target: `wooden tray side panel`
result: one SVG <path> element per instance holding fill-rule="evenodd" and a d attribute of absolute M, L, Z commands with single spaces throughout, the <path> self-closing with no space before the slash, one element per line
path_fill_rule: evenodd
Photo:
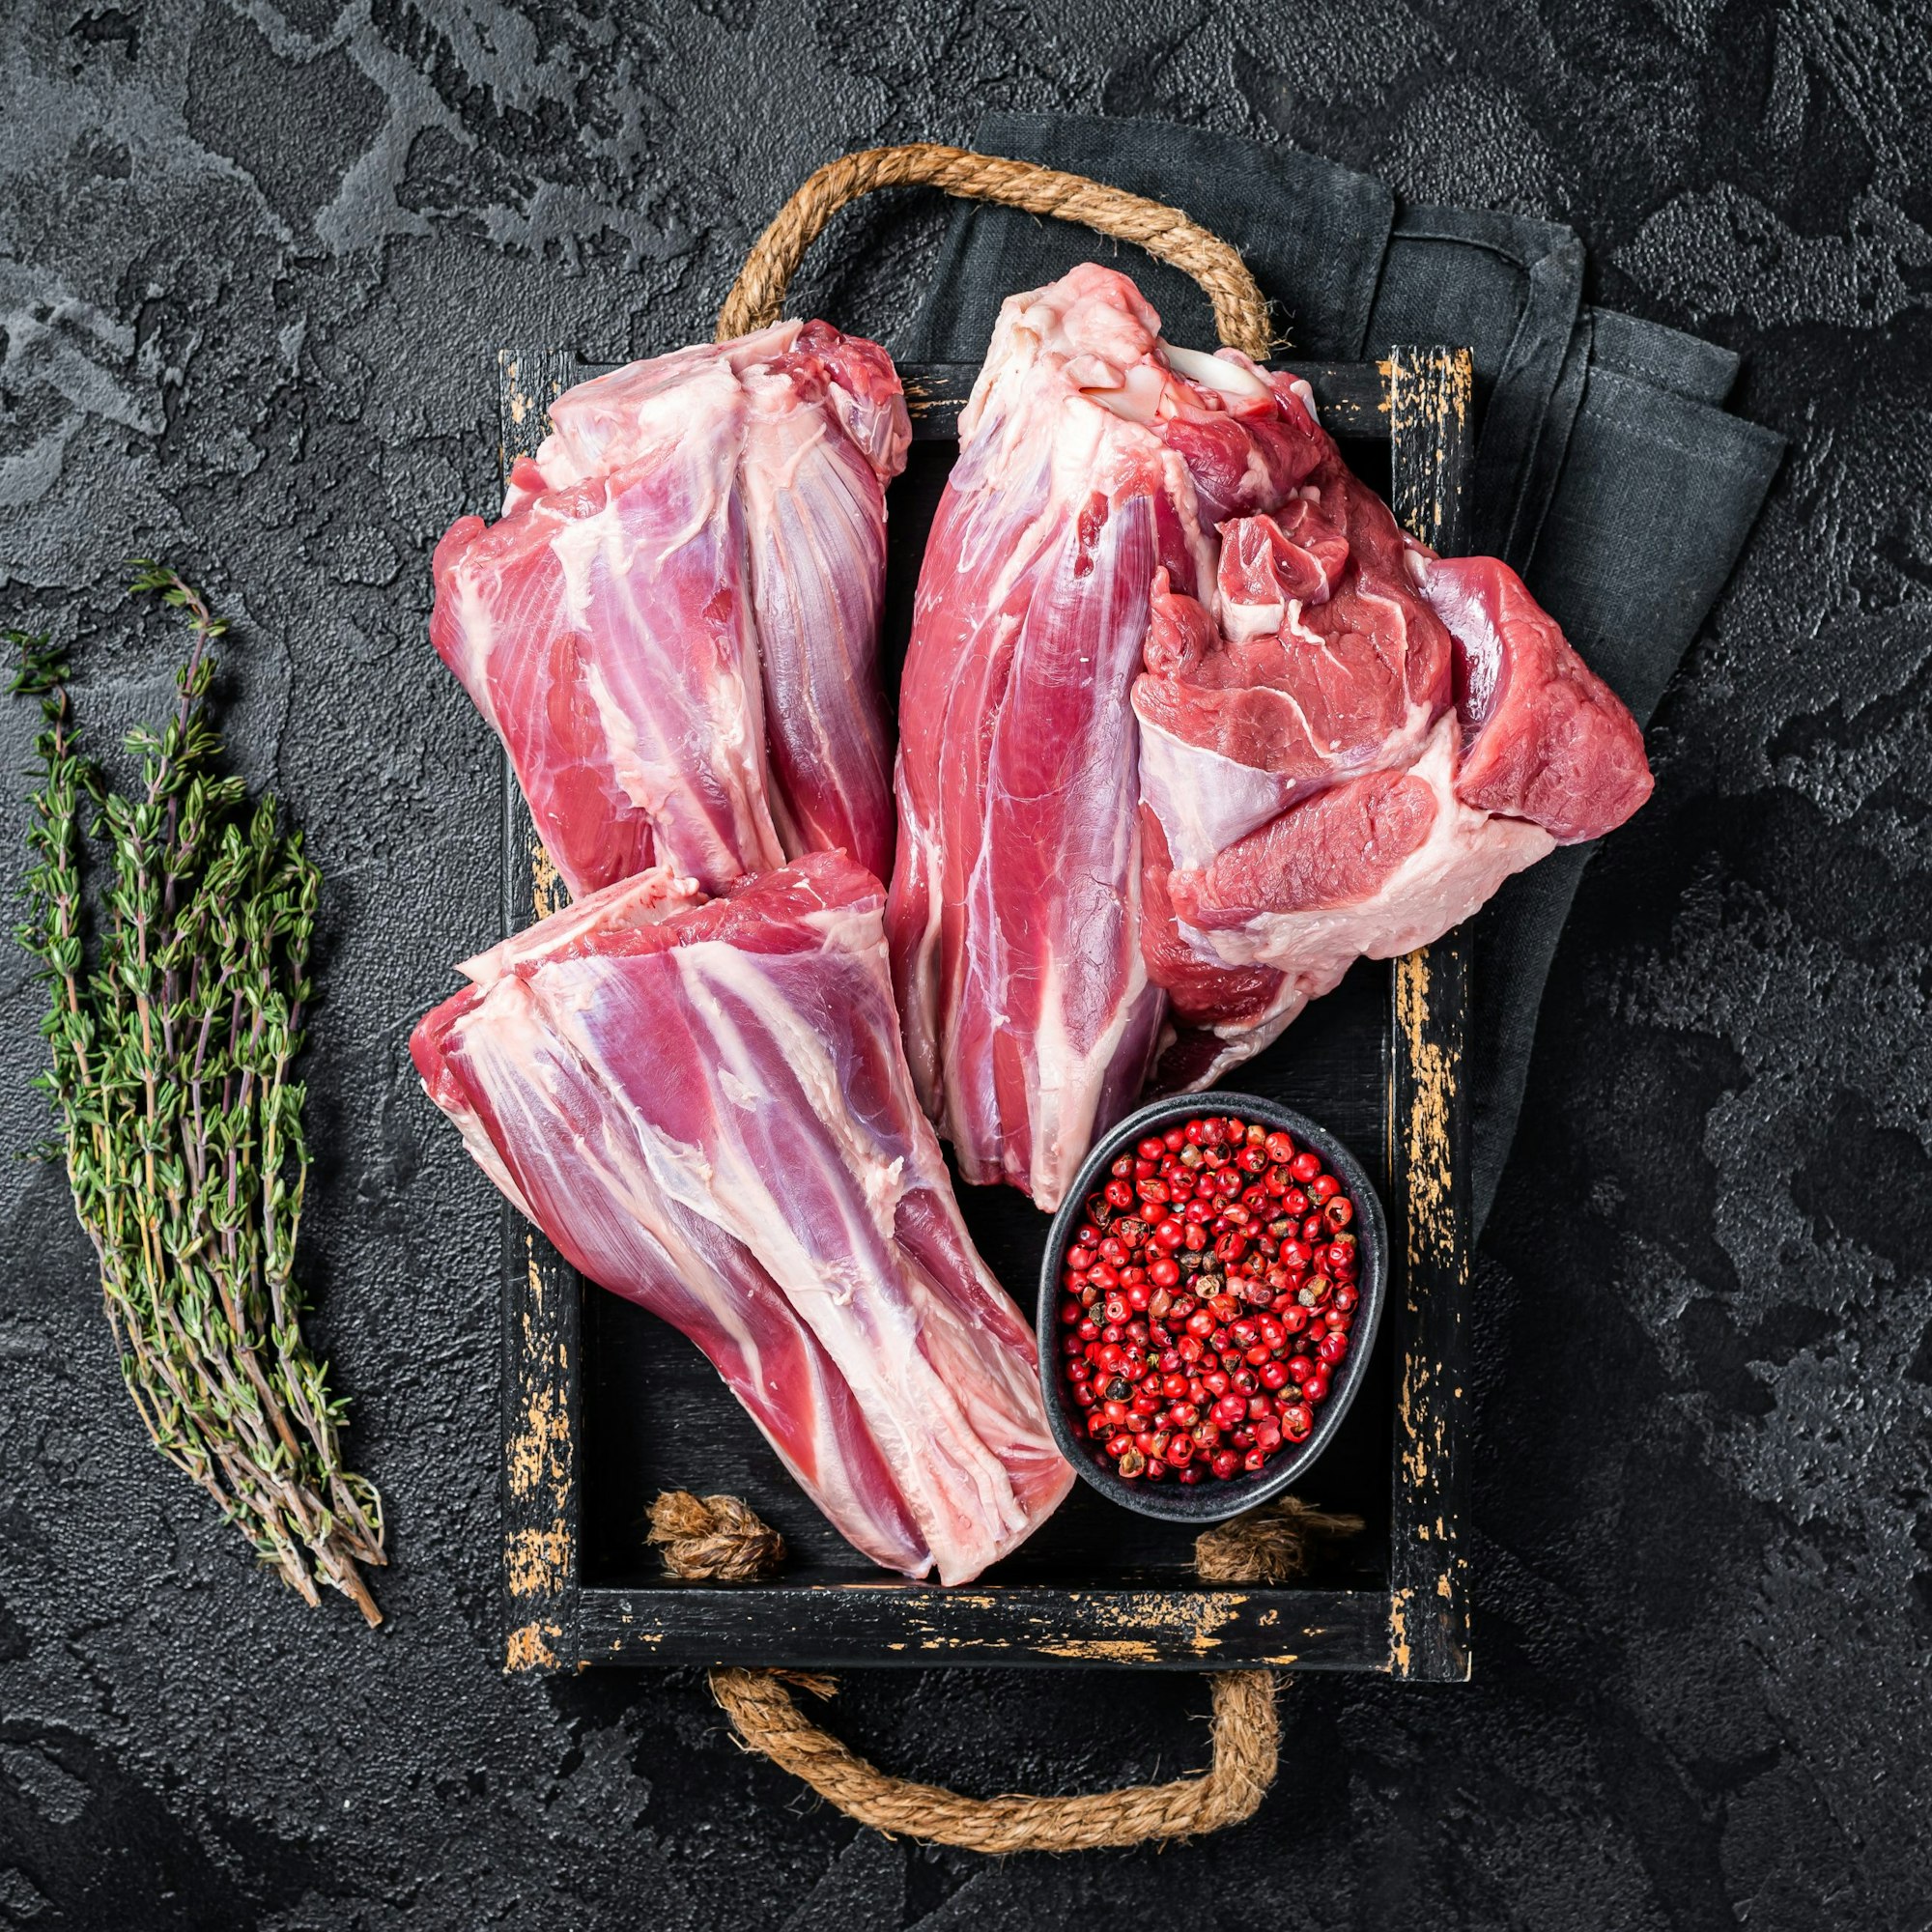
<path fill-rule="evenodd" d="M 1383 1590 L 1144 1588 L 1069 1589 L 1018 1584 L 940 1587 L 885 1583 L 624 1590 L 587 1588 L 581 1598 L 579 1663 L 772 1665 L 816 1668 L 891 1665 L 1047 1665 L 1180 1669 L 1260 1667 L 1359 1671 L 1386 1668 L 1388 1597 Z"/>
<path fill-rule="evenodd" d="M 1469 943 L 1465 927 L 1395 962 L 1390 1166 L 1398 1183 L 1390 1237 L 1401 1249 L 1390 1308 L 1397 1366 L 1391 1541 L 1390 1669 L 1400 1679 L 1462 1682 L 1470 1672 L 1465 1558 L 1460 1541 L 1466 1394 L 1464 1317 L 1469 1276 L 1467 1246 L 1467 1115 L 1464 1064 L 1469 995 Z M 1407 530 L 1444 555 L 1463 551 L 1467 520 L 1465 486 L 1472 433 L 1473 371 L 1468 351 L 1397 348 L 1392 354 L 1389 378 L 1393 509 Z"/>
<path fill-rule="evenodd" d="M 581 1338 L 580 1280 L 541 1234 L 506 1202 L 503 1211 L 502 1321 L 503 1534 L 503 1659 L 506 1671 L 557 1668 L 575 1663 L 578 1639 Z M 500 469 L 505 480 L 516 458 L 533 453 L 545 434 L 549 404 L 576 380 L 576 359 L 567 351 L 499 351 Z M 504 760 L 504 817 L 501 930 L 521 930 L 566 902 L 558 879 L 544 854 L 507 756 Z"/>
<path fill-rule="evenodd" d="M 1335 438 L 1386 441 L 1391 438 L 1390 363 L 1308 364 L 1296 362 L 1294 371 L 1309 381 L 1317 396 L 1321 423 Z M 915 441 L 957 440 L 959 416 L 980 372 L 977 365 L 924 364 L 900 369 Z"/>

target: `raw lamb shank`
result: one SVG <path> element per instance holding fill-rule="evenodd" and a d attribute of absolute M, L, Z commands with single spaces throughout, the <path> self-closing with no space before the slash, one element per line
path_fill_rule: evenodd
<path fill-rule="evenodd" d="M 888 1569 L 965 1582 L 1019 1543 L 1055 1508 L 1073 1479 L 1042 1413 L 1034 1333 L 976 1253 L 958 1213 L 941 1151 L 907 1075 L 889 977 L 878 881 L 843 854 L 816 854 L 706 898 L 692 881 L 656 867 L 582 900 L 464 965 L 472 983 L 419 1023 L 411 1049 L 431 1098 L 456 1122 L 478 1163 L 582 1274 L 673 1322 L 704 1350 L 808 1493 L 854 1547 Z"/>
<path fill-rule="evenodd" d="M 1009 1180 L 1054 1208 L 1094 1138 L 1130 1105 L 1159 1054 L 1162 1086 L 1203 1086 L 1264 1044 L 1359 955 L 1387 956 L 1435 939 L 1556 843 L 1598 836 L 1629 816 L 1651 786 L 1638 728 L 1502 564 L 1435 559 L 1345 467 L 1304 383 L 1226 349 L 1210 358 L 1162 342 L 1158 318 L 1122 274 L 1085 264 L 1049 288 L 1008 300 L 961 426 L 961 452 L 925 553 L 902 690 L 898 853 L 888 921 L 913 1076 L 971 1181 Z"/>
<path fill-rule="evenodd" d="M 902 468 L 910 432 L 898 380 L 883 349 L 817 323 L 787 322 L 723 345 L 691 347 L 587 381 L 557 399 L 539 453 L 514 465 L 501 520 L 460 519 L 436 549 L 432 641 L 506 745 L 545 847 L 573 895 L 593 891 L 660 862 L 714 890 L 810 851 L 843 848 L 875 872 L 887 867 L 892 839 L 887 737 L 876 663 L 885 556 L 885 485 Z"/>

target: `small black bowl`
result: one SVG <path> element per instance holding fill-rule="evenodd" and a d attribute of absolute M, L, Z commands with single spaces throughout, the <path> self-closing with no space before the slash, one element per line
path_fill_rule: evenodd
<path fill-rule="evenodd" d="M 1205 1523 L 1228 1519 L 1277 1496 L 1307 1472 L 1336 1433 L 1365 1374 L 1382 1311 L 1388 1264 L 1388 1234 L 1383 1209 L 1363 1167 L 1340 1141 L 1307 1117 L 1259 1095 L 1214 1091 L 1162 1098 L 1127 1117 L 1092 1151 L 1052 1222 L 1042 1264 L 1038 1304 L 1039 1362 L 1046 1411 L 1060 1447 L 1082 1479 L 1110 1499 L 1142 1515 L 1162 1520 Z M 1350 1349 L 1309 1436 L 1298 1447 L 1282 1450 L 1263 1471 L 1187 1486 L 1125 1480 L 1088 1435 L 1084 1414 L 1074 1404 L 1061 1368 L 1059 1310 L 1064 1261 L 1073 1230 L 1086 1218 L 1085 1202 L 1106 1180 L 1112 1161 L 1146 1136 L 1205 1114 L 1224 1115 L 1280 1129 L 1319 1154 L 1345 1185 L 1357 1212 L 1354 1229 L 1359 1246 L 1358 1301 Z"/>

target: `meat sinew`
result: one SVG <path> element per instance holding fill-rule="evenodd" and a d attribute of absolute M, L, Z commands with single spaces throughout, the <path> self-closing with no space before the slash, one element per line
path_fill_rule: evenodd
<path fill-rule="evenodd" d="M 584 1275 L 673 1322 L 705 1351 L 808 1493 L 855 1548 L 887 1568 L 964 1582 L 1024 1539 L 1055 1507 L 1073 1479 L 1042 1413 L 1034 1334 L 972 1247 L 905 1065 L 887 961 L 879 883 L 843 854 L 816 854 L 706 898 L 695 884 L 657 867 L 569 908 L 464 966 L 473 983 L 422 1020 L 411 1045 L 426 1088 L 494 1180 Z"/>
<path fill-rule="evenodd" d="M 1174 351 L 1158 339 L 1158 319 L 1122 274 L 1087 264 L 1048 289 L 1008 300 L 960 427 L 961 449 L 926 545 L 902 687 L 896 788 L 900 831 L 888 922 L 911 1066 L 923 1102 L 951 1138 L 968 1181 L 1011 1180 L 1046 1208 L 1059 1203 L 1094 1136 L 1125 1111 L 1141 1088 L 1158 1040 L 1164 1004 L 1141 952 L 1138 734 L 1128 696 L 1141 666 L 1156 572 L 1189 594 L 1212 586 L 1220 522 L 1285 504 L 1325 449 L 1306 412 L 1244 362 Z"/>
<path fill-rule="evenodd" d="M 432 641 L 506 745 L 547 851 L 573 894 L 588 893 L 660 862 L 714 890 L 810 851 L 843 848 L 873 871 L 888 864 L 892 837 L 887 741 L 876 660 L 885 556 L 884 485 L 901 469 L 910 433 L 897 377 L 882 349 L 819 323 L 787 322 L 729 343 L 688 348 L 594 378 L 558 398 L 539 453 L 515 464 L 501 520 L 460 519 L 436 549 Z"/>

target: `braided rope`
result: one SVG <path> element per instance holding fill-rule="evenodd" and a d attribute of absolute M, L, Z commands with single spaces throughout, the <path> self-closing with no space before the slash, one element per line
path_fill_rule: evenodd
<path fill-rule="evenodd" d="M 777 1671 L 719 1667 L 710 1673 L 710 1687 L 748 1748 L 763 1753 L 847 1814 L 881 1832 L 987 1853 L 1088 1850 L 1198 1835 L 1242 1822 L 1256 1811 L 1277 1774 L 1280 1736 L 1275 1675 L 1267 1670 L 1211 1672 L 1212 1757 L 1206 1773 L 1159 1783 L 1068 1797 L 1008 1794 L 981 1800 L 885 1774 L 804 1716 L 786 1684 L 828 1699 L 836 1689 L 829 1679 Z M 1203 1581 L 1220 1583 L 1284 1582 L 1308 1566 L 1316 1541 L 1356 1533 L 1361 1520 L 1321 1512 L 1292 1498 L 1204 1533 L 1196 1542 L 1196 1569 Z M 665 1546 L 668 1566 L 687 1580 L 742 1580 L 772 1567 L 776 1534 L 735 1497 L 697 1498 L 680 1491 L 660 1497 L 652 1512 L 652 1540 Z"/>
<path fill-rule="evenodd" d="M 782 1564 L 785 1553 L 783 1539 L 740 1499 L 723 1493 L 700 1497 L 686 1492 L 666 1492 L 652 1504 L 647 1541 L 663 1548 L 667 1567 L 685 1579 L 752 1582 Z"/>
<path fill-rule="evenodd" d="M 745 1741 L 857 1820 L 881 1832 L 994 1855 L 1024 1851 L 1071 1852 L 1201 1834 L 1241 1822 L 1254 1813 L 1276 1776 L 1279 1737 L 1274 1678 L 1266 1671 L 1223 1672 L 1212 1675 L 1213 1757 L 1206 1775 L 1068 1798 L 1009 1794 L 980 1800 L 884 1774 L 806 1718 L 783 1684 L 769 1672 L 721 1668 L 710 1675 L 713 1691 Z"/>
<path fill-rule="evenodd" d="M 1190 275 L 1209 297 L 1222 341 L 1261 361 L 1268 355 L 1272 340 L 1265 298 L 1236 249 L 1175 208 L 1063 171 L 929 143 L 867 150 L 828 163 L 807 179 L 754 243 L 720 314 L 715 339 L 724 341 L 777 322 L 786 288 L 810 245 L 839 208 L 878 187 L 931 185 L 958 198 L 994 202 L 1038 215 L 1052 215 L 1133 243 Z"/>

